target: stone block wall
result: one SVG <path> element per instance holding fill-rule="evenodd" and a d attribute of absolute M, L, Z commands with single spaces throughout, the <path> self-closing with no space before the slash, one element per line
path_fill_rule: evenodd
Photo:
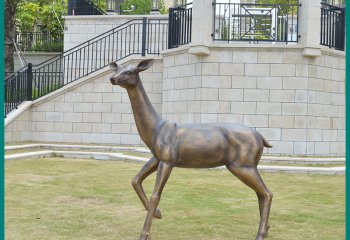
<path fill-rule="evenodd" d="M 74 88 L 68 88 L 60 93 L 53 97 L 48 97 L 35 102 L 32 106 L 18 117 L 5 128 L 5 142 L 18 141 L 62 142 L 81 143 L 122 144 L 141 144 L 134 120 L 128 95 L 125 89 L 118 86 L 113 86 L 109 80 L 112 73 L 108 68 L 95 76 L 84 79 Z M 146 71 L 140 74 L 143 84 L 148 95 L 156 110 L 160 113 L 162 108 L 162 62 L 158 59 L 152 67 Z M 125 62 L 125 64 L 137 64 L 140 60 L 136 58 Z"/>
<path fill-rule="evenodd" d="M 152 68 L 141 75 L 146 90 L 157 111 L 166 119 L 184 123 L 234 123 L 243 124 L 255 128 L 267 138 L 274 147 L 270 149 L 265 149 L 265 153 L 288 155 L 308 155 L 341 156 L 345 155 L 345 60 L 344 53 L 326 48 L 322 48 L 321 55 L 317 57 L 303 56 L 303 47 L 296 45 L 245 45 L 210 45 L 210 55 L 190 54 L 191 46 L 165 51 Z M 77 87 L 69 88 L 54 97 L 36 101 L 34 105 L 8 125 L 5 132 L 6 141 L 35 141 L 89 143 L 142 144 L 137 132 L 126 90 L 111 85 L 109 79 L 111 72 L 106 69 L 98 72 L 86 79 Z M 139 62 L 137 58 L 127 62 Z"/>
<path fill-rule="evenodd" d="M 28 63 L 32 63 L 33 65 L 37 65 L 60 54 L 62 54 L 58 52 L 22 52 L 21 54 L 26 62 Z M 23 67 L 22 66 L 21 62 L 17 54 L 15 52 L 14 54 L 14 70 L 16 71 Z M 24 62 L 23 62 L 24 64 L 26 63 Z"/>
<path fill-rule="evenodd" d="M 344 61 L 344 54 L 324 48 L 320 57 L 312 58 L 303 56 L 303 48 L 297 45 L 285 46 L 244 46 L 234 45 L 228 46 L 222 45 L 209 47 L 210 54 L 206 56 L 200 56 L 189 54 L 189 47 L 184 47 L 180 50 L 169 50 L 163 54 L 164 68 L 163 93 L 163 117 L 169 119 L 181 122 L 214 123 L 236 123 L 254 127 L 267 138 L 275 148 L 265 149 L 266 153 L 277 154 L 308 155 L 345 155 L 345 102 L 344 84 L 345 80 Z"/>
<path fill-rule="evenodd" d="M 152 23 L 149 28 L 150 31 L 157 32 L 161 33 L 161 35 L 150 35 L 150 43 L 148 48 L 151 48 L 155 43 L 157 41 L 163 40 L 164 47 L 166 46 L 167 32 L 166 24 L 159 27 L 159 25 L 153 24 L 159 20 L 167 20 L 169 16 L 165 15 L 96 15 L 92 16 L 88 15 L 83 16 L 65 16 L 64 45 L 64 50 L 66 51 L 101 34 L 104 33 L 125 23 L 134 20 L 138 20 L 131 23 L 141 23 L 144 16 Z M 124 31 L 119 34 L 119 38 L 122 38 L 124 43 L 125 42 L 132 45 L 135 43 L 130 41 L 130 29 L 124 29 Z M 133 32 L 140 33 L 140 42 L 141 40 L 142 25 L 138 25 L 131 29 Z M 114 38 L 109 40 L 116 40 L 117 36 Z M 118 49 L 116 45 L 114 49 Z M 126 47 L 127 51 L 130 48 Z"/>

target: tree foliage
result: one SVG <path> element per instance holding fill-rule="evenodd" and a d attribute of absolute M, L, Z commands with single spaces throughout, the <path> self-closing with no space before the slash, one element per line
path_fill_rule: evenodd
<path fill-rule="evenodd" d="M 152 0 L 126 0 L 121 4 L 122 12 L 123 10 L 122 14 L 129 15 L 140 15 L 149 14 L 151 10 L 151 6 Z M 167 12 L 166 8 L 165 7 L 164 0 L 159 0 L 159 9 L 161 14 L 166 14 Z M 128 11 L 132 9 L 132 6 L 133 6 L 136 8 L 132 11 Z"/>
<path fill-rule="evenodd" d="M 34 30 L 36 24 L 41 24 L 44 30 L 58 33 L 63 31 L 61 26 L 63 26 L 63 21 L 62 16 L 67 14 L 67 0 L 56 0 L 52 2 L 45 0 L 38 0 L 34 1 L 22 1 L 18 4 L 17 8 L 16 19 L 16 26 L 18 31 L 25 32 L 35 31 Z"/>

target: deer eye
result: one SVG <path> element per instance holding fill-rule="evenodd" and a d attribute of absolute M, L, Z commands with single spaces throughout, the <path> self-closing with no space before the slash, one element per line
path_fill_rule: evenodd
<path fill-rule="evenodd" d="M 131 73 L 131 71 L 126 71 L 125 73 L 126 75 L 130 75 Z"/>

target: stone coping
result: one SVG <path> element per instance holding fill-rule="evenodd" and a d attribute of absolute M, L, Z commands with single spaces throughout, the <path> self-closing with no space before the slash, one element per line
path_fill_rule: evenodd
<path fill-rule="evenodd" d="M 105 15 L 75 15 L 63 16 L 63 18 L 68 20 L 71 21 L 78 20 L 76 21 L 83 20 L 103 20 L 112 19 L 110 20 L 117 19 L 125 19 L 129 20 L 136 19 L 141 19 L 145 17 L 151 19 L 168 19 L 168 14 L 163 14 L 165 15 L 159 14 L 139 15 L 126 15 L 109 14 Z"/>
<path fill-rule="evenodd" d="M 122 153 L 118 153 L 91 151 L 74 151 L 45 150 L 41 151 L 5 155 L 5 160 L 15 160 L 28 158 L 47 157 L 81 158 L 85 159 L 106 160 L 115 160 L 131 162 L 144 163 L 148 161 L 148 158 L 132 156 Z M 312 167 L 290 166 L 263 166 L 259 165 L 258 169 L 263 172 L 283 172 L 288 173 L 311 174 L 345 174 L 345 167 Z M 87 149 L 92 150 L 94 149 L 120 151 L 132 151 L 137 152 L 150 153 L 148 149 L 140 147 L 127 147 L 119 146 L 121 147 L 99 146 L 77 145 L 44 144 L 28 144 L 24 145 L 6 146 L 4 150 L 27 149 L 41 147 L 53 147 L 71 149 Z M 279 157 L 266 156 L 261 159 L 265 158 L 269 159 L 274 158 L 278 159 Z M 289 157 L 280 157 L 282 159 L 289 159 Z M 333 159 L 338 160 L 338 158 L 330 158 L 330 162 Z M 220 170 L 225 167 L 219 167 Z M 293 158 L 297 160 L 301 158 Z M 318 160 L 322 158 L 314 158 Z M 326 157 L 321 159 L 327 159 Z"/>
<path fill-rule="evenodd" d="M 184 53 L 188 52 L 191 48 L 202 47 L 206 48 L 210 51 L 210 50 L 229 49 L 241 49 L 248 50 L 266 49 L 270 50 L 273 49 L 290 49 L 301 50 L 310 48 L 299 43 L 282 44 L 282 43 L 275 44 L 269 43 L 258 44 L 254 44 L 242 42 L 225 43 L 219 42 L 211 42 L 213 43 L 200 45 L 191 43 L 174 48 L 165 50 L 164 49 L 161 53 L 162 56 L 170 56 L 174 54 Z M 315 48 L 321 53 L 327 55 L 334 56 L 338 56 L 345 57 L 345 52 L 337 50 L 320 45 Z"/>

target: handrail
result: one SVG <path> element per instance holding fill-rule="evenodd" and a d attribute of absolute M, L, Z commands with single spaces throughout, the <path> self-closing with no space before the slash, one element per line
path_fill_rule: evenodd
<path fill-rule="evenodd" d="M 16 72 L 7 77 L 4 82 L 4 115 L 6 118 L 6 115 L 14 109 L 18 107 L 18 105 L 27 100 L 31 100 L 31 97 L 27 95 L 29 94 L 28 90 L 29 82 L 30 78 L 28 78 L 29 71 L 31 70 L 31 66 L 30 64 L 27 66 L 25 66 L 20 69 Z"/>
<path fill-rule="evenodd" d="M 92 73 L 106 66 L 111 62 L 117 61 L 132 55 L 138 55 L 155 54 L 159 55 L 161 51 L 167 49 L 168 35 L 168 20 L 162 19 L 149 19 L 145 17 L 130 20 L 114 28 L 75 46 L 56 56 L 36 65 L 30 64 L 5 79 L 5 116 L 22 102 L 28 100 L 34 100 L 60 88 L 68 84 Z"/>
<path fill-rule="evenodd" d="M 77 49 L 81 46 L 85 44 L 87 44 L 91 41 L 100 37 L 104 35 L 114 31 L 116 29 L 120 28 L 122 26 L 126 25 L 135 20 L 136 19 L 132 19 L 116 27 L 101 34 L 92 38 L 85 42 L 79 44 L 67 50 L 60 54 L 48 59 L 48 60 L 45 61 L 38 64 L 32 66 L 39 66 L 51 61 L 52 60 L 60 56 L 64 56 L 67 53 L 75 49 Z"/>
<path fill-rule="evenodd" d="M 98 10 L 98 11 L 104 15 L 108 14 L 105 12 L 107 11 L 105 11 L 102 9 L 97 5 L 95 3 L 88 0 L 84 0 L 91 5 Z"/>

